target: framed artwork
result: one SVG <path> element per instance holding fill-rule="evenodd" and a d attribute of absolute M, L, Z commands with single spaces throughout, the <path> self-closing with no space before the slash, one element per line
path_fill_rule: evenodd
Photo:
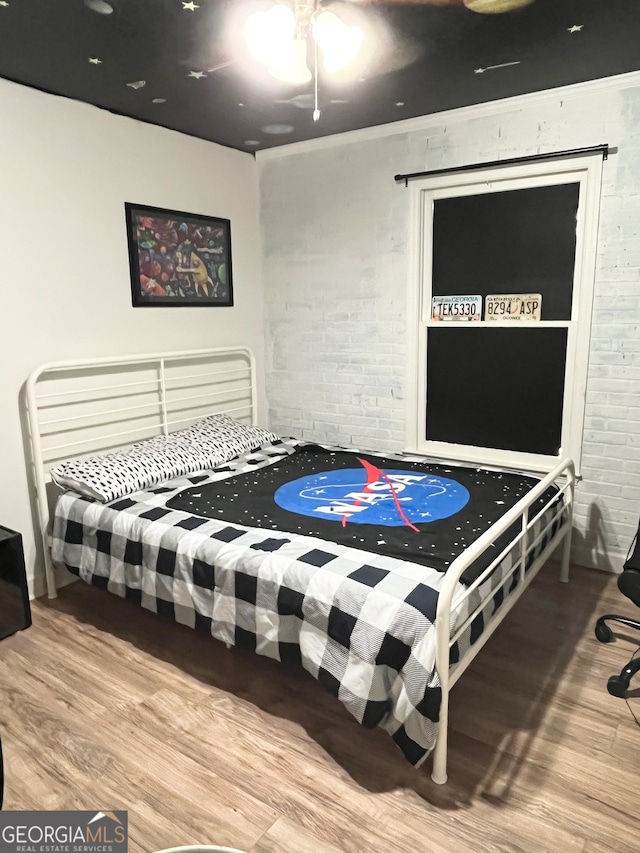
<path fill-rule="evenodd" d="M 125 204 L 131 278 L 132 302 L 134 307 L 187 306 L 233 306 L 230 223 L 228 219 L 218 218 L 128 203 Z"/>

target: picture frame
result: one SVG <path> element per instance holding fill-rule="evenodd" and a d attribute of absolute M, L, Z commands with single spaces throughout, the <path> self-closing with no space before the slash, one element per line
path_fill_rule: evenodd
<path fill-rule="evenodd" d="M 127 202 L 125 206 L 133 307 L 198 307 L 233 306 L 233 292 L 230 219 L 189 213 Z"/>

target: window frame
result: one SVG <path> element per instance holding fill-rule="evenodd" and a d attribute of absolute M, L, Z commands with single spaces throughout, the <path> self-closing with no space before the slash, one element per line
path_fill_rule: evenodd
<path fill-rule="evenodd" d="M 423 178 L 410 183 L 408 319 L 408 361 L 406 443 L 407 452 L 458 462 L 466 462 L 536 471 L 549 471 L 563 458 L 572 457 L 579 473 L 582 446 L 595 274 L 602 175 L 602 153 L 597 153 L 505 166 L 500 166 Z M 438 198 L 522 189 L 566 183 L 580 184 L 576 226 L 576 241 L 571 318 L 566 320 L 536 321 L 536 327 L 567 327 L 567 339 L 561 444 L 558 455 L 546 455 L 426 440 L 426 427 L 428 395 L 426 386 L 428 329 L 443 324 L 430 319 L 431 312 L 434 202 Z M 512 321 L 482 321 L 472 323 L 479 332 L 484 327 L 516 326 Z M 455 334 L 455 328 L 469 328 L 468 323 L 447 323 L 448 333 Z"/>

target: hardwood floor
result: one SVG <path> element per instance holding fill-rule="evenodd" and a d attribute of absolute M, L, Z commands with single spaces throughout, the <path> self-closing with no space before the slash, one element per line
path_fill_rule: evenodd
<path fill-rule="evenodd" d="M 303 671 L 235 650 L 79 582 L 62 590 L 58 600 L 33 602 L 33 627 L 0 642 L 0 715 L 6 766 L 5 809 L 128 809 L 131 853 L 146 853 L 177 844 L 218 843 L 257 853 L 543 853 L 636 853 L 640 848 L 640 731 L 624 701 L 608 695 L 605 680 L 625 664 L 640 641 L 632 632 L 606 647 L 593 638 L 594 617 L 603 612 L 633 613 L 633 606 L 618 593 L 613 575 L 574 568 L 570 585 L 560 585 L 554 566 L 545 569 L 452 691 L 449 784 L 441 788 L 430 781 L 430 764 L 417 771 L 409 766 L 384 732 L 361 729 L 338 703 Z M 629 701 L 640 719 L 640 691 Z"/>

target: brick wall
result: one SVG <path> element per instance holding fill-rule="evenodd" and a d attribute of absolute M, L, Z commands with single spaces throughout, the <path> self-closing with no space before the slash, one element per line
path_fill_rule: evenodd
<path fill-rule="evenodd" d="M 640 165 L 640 75 L 626 75 L 615 80 L 546 93 L 398 124 L 396 134 L 387 125 L 375 136 L 373 131 L 267 152 L 260 158 L 261 210 L 266 308 L 267 388 L 272 429 L 318 441 L 395 451 L 404 447 L 409 209 L 409 193 L 392 179 L 395 174 L 588 146 L 605 142 L 618 149 L 604 164 L 594 309 L 587 392 L 582 469 L 575 514 L 574 559 L 581 564 L 618 569 L 635 532 L 640 514 Z"/>

